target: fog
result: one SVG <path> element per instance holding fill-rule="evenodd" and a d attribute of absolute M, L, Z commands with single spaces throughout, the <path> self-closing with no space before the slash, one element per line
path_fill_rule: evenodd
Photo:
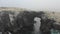
<path fill-rule="evenodd" d="M 40 34 L 40 30 L 41 22 L 40 21 L 41 19 L 37 17 L 35 17 L 34 20 L 35 21 L 37 22 L 34 24 L 34 34 Z"/>
<path fill-rule="evenodd" d="M 60 11 L 60 0 L 0 0 L 0 7 L 16 7 L 25 8 L 33 10 L 37 10 L 40 11 L 38 10 L 49 11 Z"/>

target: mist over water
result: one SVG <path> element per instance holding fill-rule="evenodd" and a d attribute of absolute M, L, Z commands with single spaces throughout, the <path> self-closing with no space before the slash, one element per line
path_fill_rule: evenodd
<path fill-rule="evenodd" d="M 40 18 L 37 17 L 33 20 L 37 22 L 34 24 L 34 34 L 40 34 L 40 27 L 41 21 L 40 23 Z"/>

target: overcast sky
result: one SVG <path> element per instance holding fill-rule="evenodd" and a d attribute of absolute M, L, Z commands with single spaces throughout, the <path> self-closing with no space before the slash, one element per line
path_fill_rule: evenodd
<path fill-rule="evenodd" d="M 60 0 L 0 0 L 0 7 L 18 7 L 30 9 L 35 10 L 43 10 L 56 11 L 60 11 Z"/>

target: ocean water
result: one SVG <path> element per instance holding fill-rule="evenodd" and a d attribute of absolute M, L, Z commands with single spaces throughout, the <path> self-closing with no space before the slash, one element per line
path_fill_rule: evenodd
<path fill-rule="evenodd" d="M 51 34 L 60 34 L 60 30 L 57 30 L 51 29 Z"/>

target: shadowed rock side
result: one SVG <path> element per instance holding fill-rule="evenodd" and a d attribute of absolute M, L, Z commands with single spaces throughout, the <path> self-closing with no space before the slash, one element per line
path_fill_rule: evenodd
<path fill-rule="evenodd" d="M 60 24 L 58 24 L 54 23 L 53 25 L 53 29 L 56 30 L 60 30 Z"/>
<path fill-rule="evenodd" d="M 32 31 L 34 31 L 33 26 L 34 28 L 34 18 L 39 15 L 38 14 L 37 12 L 33 12 L 23 11 L 24 12 L 20 12 L 17 16 L 14 22 L 15 22 L 15 24 L 17 28 L 17 31 L 15 28 L 15 32 L 12 33 L 15 34 L 17 33 L 20 34 L 32 34 Z"/>
<path fill-rule="evenodd" d="M 2 32 L 2 34 L 10 34 L 7 32 L 13 32 L 15 28 L 16 30 L 17 28 L 16 29 L 17 26 L 11 24 L 13 23 L 14 24 L 16 23 L 11 22 L 10 16 L 9 15 L 10 13 L 6 11 L 1 11 L 0 14 L 0 32 Z M 13 16 L 15 15 L 13 14 L 12 14 Z M 15 19 L 15 18 L 14 17 L 14 19 Z"/>
<path fill-rule="evenodd" d="M 42 34 L 51 34 L 51 30 L 50 32 L 51 29 L 60 30 L 60 27 L 59 29 L 60 25 L 60 24 L 57 24 L 57 21 L 52 18 L 51 20 L 46 14 L 45 16 L 46 12 L 45 14 L 41 16 L 41 23 L 40 30 Z"/>
<path fill-rule="evenodd" d="M 2 12 L 0 12 L 0 32 L 2 32 L 2 34 L 8 34 L 7 30 L 8 32 L 8 28 L 10 25 L 9 26 L 10 21 L 8 13 Z"/>
<path fill-rule="evenodd" d="M 19 30 L 19 33 L 22 34 L 31 34 L 33 30 L 34 23 L 33 19 L 34 21 L 34 16 L 36 16 L 32 13 L 27 11 L 24 11 L 24 13 L 23 11 L 21 15 L 21 11 L 19 14 L 16 19 L 16 21 L 18 25 L 19 29 L 21 26 L 21 30 Z M 21 24 L 20 25 L 20 23 L 21 23 Z"/>
<path fill-rule="evenodd" d="M 41 23 L 40 30 L 41 34 L 51 34 L 51 32 L 50 31 L 53 26 L 52 26 L 55 21 L 56 20 L 50 19 L 46 16 L 48 15 L 42 14 L 40 18 L 41 18 Z"/>

